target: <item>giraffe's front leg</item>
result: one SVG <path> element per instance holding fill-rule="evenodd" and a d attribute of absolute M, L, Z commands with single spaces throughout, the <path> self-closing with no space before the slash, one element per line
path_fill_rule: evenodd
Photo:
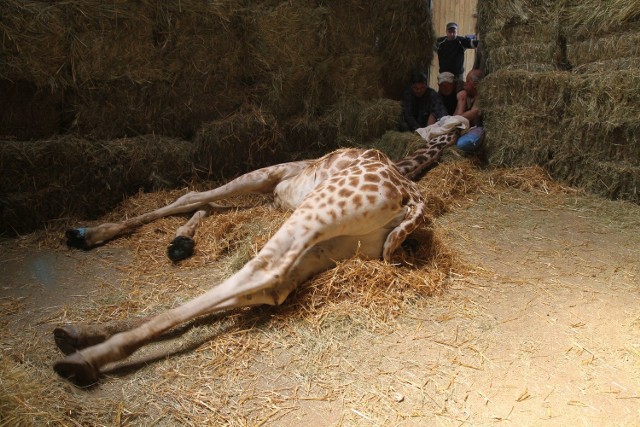
<path fill-rule="evenodd" d="M 193 255 L 195 246 L 194 236 L 198 226 L 200 225 L 202 220 L 211 214 L 211 206 L 197 211 L 186 224 L 182 226 L 176 231 L 176 235 L 167 248 L 167 254 L 170 259 L 175 262 L 189 258 Z"/>
<path fill-rule="evenodd" d="M 68 229 L 65 234 L 67 247 L 86 250 L 104 243 L 118 236 L 132 231 L 141 225 L 169 215 L 191 212 L 207 203 L 207 200 L 199 200 L 201 193 L 194 192 L 190 192 L 182 196 L 169 205 L 144 214 L 139 216 L 128 219 L 120 223 L 106 223 L 91 227 L 81 227 Z"/>
<path fill-rule="evenodd" d="M 106 223 L 95 227 L 81 227 L 68 229 L 65 233 L 66 243 L 69 248 L 75 248 L 85 250 L 99 245 L 110 239 L 114 236 L 123 232 L 123 224 Z"/>
<path fill-rule="evenodd" d="M 243 175 L 217 188 L 202 192 L 190 192 L 182 196 L 172 203 L 156 210 L 131 218 L 117 224 L 104 224 L 94 227 L 69 229 L 66 234 L 68 246 L 73 248 L 88 249 L 94 246 L 99 245 L 122 234 L 132 231 L 143 224 L 171 215 L 193 212 L 202 208 L 215 201 L 233 196 L 254 193 L 267 193 L 272 192 L 277 184 L 296 175 L 306 168 L 311 163 L 308 161 L 297 161 L 263 168 Z"/>

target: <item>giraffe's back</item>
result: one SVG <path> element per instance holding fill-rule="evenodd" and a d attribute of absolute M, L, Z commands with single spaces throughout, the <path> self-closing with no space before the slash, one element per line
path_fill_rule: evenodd
<path fill-rule="evenodd" d="M 347 148 L 334 151 L 316 160 L 310 162 L 310 164 L 298 174 L 280 182 L 276 187 L 274 191 L 276 205 L 284 209 L 289 209 L 293 210 L 299 206 L 309 193 L 321 185 L 328 179 L 349 168 L 362 163 L 364 161 L 378 160 L 389 164 L 393 164 L 384 154 L 376 150 L 352 148 Z"/>

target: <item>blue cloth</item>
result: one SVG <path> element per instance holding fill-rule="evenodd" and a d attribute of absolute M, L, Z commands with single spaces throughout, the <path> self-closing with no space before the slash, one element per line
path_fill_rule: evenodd
<path fill-rule="evenodd" d="M 466 133 L 458 138 L 455 146 L 466 153 L 474 153 L 479 148 L 482 143 L 484 139 L 484 127 L 473 127 Z"/>

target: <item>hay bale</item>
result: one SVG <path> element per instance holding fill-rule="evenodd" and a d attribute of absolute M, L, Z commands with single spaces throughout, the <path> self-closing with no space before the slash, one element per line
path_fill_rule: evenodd
<path fill-rule="evenodd" d="M 280 162 L 283 143 L 279 133 L 277 123 L 273 115 L 253 106 L 246 106 L 240 111 L 225 118 L 212 121 L 204 125 L 198 132 L 194 139 L 195 147 L 195 163 L 199 172 L 205 176 L 215 179 L 222 179 L 235 176 L 257 168 Z"/>
<path fill-rule="evenodd" d="M 127 79 L 123 79 L 87 84 L 77 89 L 75 95 L 68 97 L 68 104 L 76 113 L 72 130 L 76 133 L 98 139 L 119 138 L 134 135 L 157 134 L 185 139 L 191 139 L 204 123 L 211 120 L 223 113 L 227 115 L 235 112 L 242 103 L 242 93 L 220 86 L 216 86 L 216 82 L 208 82 L 206 76 L 199 79 L 188 79 L 172 82 L 158 81 L 147 83 L 137 83 Z"/>
<path fill-rule="evenodd" d="M 572 185 L 577 185 L 589 192 L 606 198 L 626 200 L 640 204 L 640 198 L 638 190 L 640 183 L 640 167 L 635 163 L 623 161 L 604 161 L 589 154 L 575 153 L 569 158 L 560 158 L 551 165 L 552 174 L 559 179 Z"/>
<path fill-rule="evenodd" d="M 68 47 L 69 30 L 64 7 L 56 3 L 28 1 L 20 1 L 10 0 L 0 2 L 0 38 L 1 42 L 0 57 L 0 79 L 12 81 L 25 81 L 38 87 L 49 87 L 53 90 L 61 90 L 69 84 L 70 77 L 66 71 L 68 63 Z"/>
<path fill-rule="evenodd" d="M 41 89 L 49 86 L 53 91 L 46 104 L 52 115 L 46 126 L 30 135 L 22 130 L 35 114 L 23 113 L 21 119 L 3 114 L 0 129 L 11 138 L 42 137 L 43 150 L 49 150 L 58 132 L 74 131 L 54 159 L 67 167 L 73 150 L 91 158 L 96 145 L 108 144 L 104 140 L 142 135 L 159 135 L 195 140 L 201 169 L 210 176 L 227 179 L 247 170 L 296 158 L 316 157 L 339 146 L 360 144 L 398 126 L 399 103 L 385 97 L 398 99 L 410 70 L 431 63 L 432 51 L 418 47 L 432 45 L 434 38 L 428 5 L 417 0 L 333 2 L 264 0 L 253 4 L 242 1 L 206 2 L 191 0 L 176 2 L 89 2 L 78 0 L 51 3 L 8 0 L 1 6 L 3 43 L 0 78 L 37 88 L 29 99 L 40 101 Z M 81 180 L 69 165 L 61 179 L 50 169 L 60 187 L 80 194 L 64 196 L 42 179 L 36 185 L 4 197 L 12 225 L 22 214 L 16 210 L 32 197 L 52 198 L 42 210 L 43 216 L 23 227 L 14 225 L 7 228 L 28 229 L 50 214 L 49 219 L 72 214 L 95 216 L 95 212 L 86 210 L 86 190 L 108 183 L 113 194 L 96 194 L 91 202 L 105 204 L 96 210 L 102 211 L 125 194 L 131 194 L 133 185 L 120 185 L 121 176 L 94 166 L 103 179 L 87 180 L 87 189 L 69 183 Z M 128 166 L 140 165 L 142 175 L 147 174 L 147 160 L 139 162 L 123 153 L 103 156 Z M 27 155 L 9 147 L 2 157 L 5 164 L 21 164 Z M 9 109 L 17 112 L 18 94 Z M 54 198 L 70 203 L 63 210 Z M 182 170 L 191 169 L 178 161 Z M 89 144 L 83 137 L 98 141 Z M 66 146 L 77 143 L 75 150 Z M 24 179 L 13 174 L 11 179 Z"/>
<path fill-rule="evenodd" d="M 393 160 L 397 161 L 405 157 L 409 154 L 414 152 L 425 144 L 424 140 L 420 135 L 415 132 L 407 132 L 393 131 L 394 130 L 385 132 L 379 139 L 370 141 L 364 145 L 367 147 L 375 148 L 383 152 Z"/>
<path fill-rule="evenodd" d="M 374 99 L 369 101 L 363 101 L 356 98 L 345 98 L 334 105 L 321 119 L 321 127 L 336 129 L 335 144 L 339 146 L 355 146 L 363 144 L 371 140 L 378 138 L 388 130 L 398 128 L 401 111 L 400 102 L 383 98 Z"/>
<path fill-rule="evenodd" d="M 634 70 L 622 71 L 618 72 L 613 76 L 607 73 L 603 74 L 572 75 L 570 81 L 570 97 L 566 111 L 572 118 L 585 124 L 590 123 L 606 123 L 612 127 L 623 125 L 635 125 L 640 117 L 640 103 L 638 103 L 635 95 L 640 88 L 640 67 Z"/>
<path fill-rule="evenodd" d="M 613 71 L 623 69 L 630 69 L 637 68 L 638 60 L 640 56 L 640 33 L 637 28 L 633 30 L 615 33 L 602 36 L 595 36 L 588 39 L 580 40 L 573 38 L 568 42 L 567 51 L 568 60 L 576 72 L 586 73 L 597 71 L 589 68 L 592 63 L 602 64 L 607 66 L 607 68 L 602 67 L 602 71 Z M 626 64 L 623 66 L 613 64 Z"/>
<path fill-rule="evenodd" d="M 637 25 L 640 21 L 640 3 L 635 1 L 619 0 L 592 0 L 588 1 L 580 0 L 562 0 L 560 19 L 562 28 L 566 29 L 566 36 L 577 39 L 590 39 L 601 34 L 619 32 L 620 28 L 625 29 L 632 25 Z"/>
<path fill-rule="evenodd" d="M 321 116 L 346 95 L 366 100 L 384 96 L 398 97 L 410 69 L 430 63 L 432 52 L 415 46 L 430 46 L 433 41 L 429 10 L 423 1 L 405 0 L 392 4 L 379 0 L 373 4 L 363 1 L 339 3 L 264 1 L 252 5 L 242 1 L 208 2 L 185 0 L 176 3 L 136 2 L 89 2 L 74 0 L 54 4 L 8 0 L 3 5 L 3 60 L 0 78 L 25 81 L 43 87 L 48 84 L 64 94 L 65 102 L 58 108 L 75 116 L 73 132 L 101 139 L 152 133 L 191 138 L 202 123 L 226 117 L 245 103 L 255 103 L 282 121 L 298 115 Z"/>
<path fill-rule="evenodd" d="M 574 72 L 583 73 L 610 72 L 637 69 L 640 52 L 638 47 L 640 40 L 640 5 L 636 2 L 629 2 L 622 0 L 588 1 L 564 0 L 559 15 L 559 31 L 562 38 L 566 40 L 566 51 L 567 59 Z"/>
<path fill-rule="evenodd" d="M 484 151 L 490 164 L 499 167 L 518 167 L 530 165 L 546 166 L 553 157 L 561 136 L 562 128 L 560 119 L 551 117 L 543 113 L 538 114 L 526 108 L 511 106 L 513 107 L 493 108 L 484 114 L 484 121 L 486 129 Z"/>
<path fill-rule="evenodd" d="M 323 96 L 323 86 L 325 85 L 324 62 L 329 55 L 325 38 L 327 30 L 327 17 L 330 12 L 327 8 L 301 2 L 294 5 L 290 3 L 282 3 L 275 6 L 261 5 L 252 18 L 255 32 L 248 44 L 249 54 L 255 69 L 256 90 L 263 101 L 263 107 L 268 108 L 277 118 L 284 118 L 298 114 L 303 111 L 307 114 L 315 114 L 333 101 Z"/>
<path fill-rule="evenodd" d="M 555 25 L 552 21 L 533 24 L 526 24 L 508 27 L 497 31 L 492 31 L 486 34 L 482 34 L 482 53 L 486 56 L 482 58 L 484 69 L 488 72 L 494 72 L 502 69 L 513 70 L 523 70 L 533 72 L 541 72 L 558 70 L 562 62 L 562 50 L 556 40 L 557 34 Z"/>
<path fill-rule="evenodd" d="M 539 23 L 544 22 L 543 12 L 553 7 L 553 1 L 545 0 L 541 1 L 531 0 L 483 0 L 478 6 L 478 19 L 480 27 L 487 33 L 491 32 L 498 31 L 531 23 Z"/>
<path fill-rule="evenodd" d="M 481 103 L 486 130 L 486 150 L 491 164 L 503 166 L 539 165 L 544 167 L 556 178 L 609 197 L 638 200 L 635 171 L 640 158 L 637 118 L 640 114 L 637 102 L 631 97 L 639 88 L 638 48 L 640 23 L 640 5 L 619 0 L 595 1 L 569 0 L 557 2 L 527 0 L 510 2 L 492 0 L 479 4 L 479 23 L 486 33 L 483 46 L 487 68 L 491 71 L 481 86 Z"/>
<path fill-rule="evenodd" d="M 71 217 L 95 218 L 111 208 L 125 197 L 142 189 L 146 191 L 173 186 L 191 178 L 192 144 L 185 141 L 151 135 L 142 137 L 101 141 L 92 141 L 73 136 L 63 136 L 53 139 L 34 142 L 14 141 L 3 141 L 0 145 L 0 168 L 3 172 L 3 178 L 0 184 L 1 226 L 0 233 L 10 235 L 32 231 L 52 221 L 65 220 Z"/>
<path fill-rule="evenodd" d="M 558 7 L 555 1 L 517 1 L 491 0 L 478 5 L 478 25 L 482 40 L 483 67 L 487 73 L 503 69 L 514 70 L 523 70 L 531 72 L 545 72 L 562 69 L 564 61 L 562 45 L 558 42 Z"/>
<path fill-rule="evenodd" d="M 51 91 L 50 87 L 39 87 L 25 80 L 12 81 L 6 80 L 0 80 L 0 92 L 3 102 L 12 108 L 0 108 L 0 138 L 5 136 L 22 140 L 36 139 L 55 134 L 64 127 L 64 116 L 59 107 L 64 101 L 63 93 Z"/>
<path fill-rule="evenodd" d="M 106 2 L 77 2 L 69 2 L 65 9 L 67 21 L 70 25 L 70 44 L 69 48 L 71 71 L 74 84 L 80 86 L 89 82 L 128 79 L 135 82 L 147 82 L 163 79 L 163 67 L 160 61 L 160 53 L 154 44 L 154 40 L 151 36 L 154 31 L 154 23 L 150 16 L 152 5 L 145 2 L 110 3 Z"/>
<path fill-rule="evenodd" d="M 482 85 L 484 118 L 487 129 L 486 148 L 490 164 L 502 166 L 543 165 L 556 178 L 573 185 L 580 186 L 605 196 L 638 200 L 634 171 L 640 157 L 640 140 L 637 120 L 640 110 L 632 95 L 640 88 L 640 75 L 635 71 L 619 72 L 616 79 L 605 78 L 602 74 L 574 74 L 565 72 L 531 73 L 502 70 L 487 77 Z M 612 168 L 611 163 L 620 161 L 620 167 Z M 605 169 L 607 173 L 606 185 L 602 183 Z M 616 185 L 614 179 L 620 179 Z"/>

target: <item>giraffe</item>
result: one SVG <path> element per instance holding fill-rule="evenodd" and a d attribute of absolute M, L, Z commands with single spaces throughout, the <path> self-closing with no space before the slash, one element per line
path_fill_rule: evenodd
<path fill-rule="evenodd" d="M 373 149 L 340 149 L 318 159 L 286 163 L 256 170 L 209 191 L 188 193 L 167 206 L 122 222 L 68 230 L 66 234 L 68 246 L 87 249 L 134 230 L 138 226 L 165 216 L 196 211 L 190 220 L 178 230 L 168 249 L 168 256 L 175 261 L 192 255 L 194 244 L 193 238 L 198 223 L 216 207 L 215 201 L 234 195 L 273 192 L 275 205 L 293 212 L 253 259 L 221 283 L 184 304 L 154 316 L 132 321 L 116 322 L 104 325 L 65 325 L 54 329 L 54 340 L 66 357 L 54 364 L 54 370 L 61 376 L 80 386 L 87 386 L 98 382 L 101 367 L 125 358 L 147 343 L 179 325 L 206 314 L 242 307 L 281 304 L 296 287 L 313 276 L 334 266 L 336 262 L 356 255 L 366 258 L 382 258 L 388 261 L 410 233 L 425 222 L 425 201 L 415 182 L 410 180 L 439 158 L 443 150 L 454 143 L 461 131 L 469 126 L 465 118 L 457 117 L 445 123 L 438 122 L 427 134 L 427 145 L 396 164 L 380 151 Z"/>

